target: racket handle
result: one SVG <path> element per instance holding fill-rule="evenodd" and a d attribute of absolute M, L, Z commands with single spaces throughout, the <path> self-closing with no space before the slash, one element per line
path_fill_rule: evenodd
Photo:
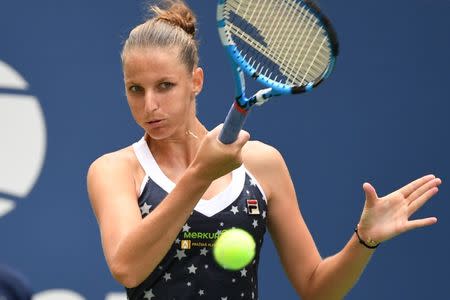
<path fill-rule="evenodd" d="M 240 107 L 234 102 L 229 111 L 221 131 L 219 135 L 219 141 L 225 144 L 230 144 L 236 141 L 237 137 L 245 122 L 248 112 L 248 111 Z"/>

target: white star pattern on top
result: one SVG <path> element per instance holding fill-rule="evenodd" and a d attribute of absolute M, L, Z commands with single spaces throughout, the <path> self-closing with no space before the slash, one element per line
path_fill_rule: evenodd
<path fill-rule="evenodd" d="M 183 227 L 183 232 L 189 232 L 189 231 L 191 227 L 186 223 Z"/>
<path fill-rule="evenodd" d="M 247 271 L 245 268 L 240 271 L 241 273 L 241 277 L 246 277 L 247 273 Z"/>
<path fill-rule="evenodd" d="M 144 294 L 144 298 L 150 300 L 154 297 L 155 297 L 155 296 L 152 291 L 152 289 L 145 291 Z"/>
<path fill-rule="evenodd" d="M 166 280 L 166 282 L 171 279 L 171 273 L 164 273 L 166 274 L 162 277 Z"/>
<path fill-rule="evenodd" d="M 142 215 L 147 214 L 149 214 L 149 211 L 152 206 L 153 205 L 148 205 L 145 201 L 144 204 L 141 206 L 140 207 L 141 213 Z"/>
<path fill-rule="evenodd" d="M 254 219 L 252 224 L 255 229 L 258 225 L 258 221 L 255 219 Z"/>
<path fill-rule="evenodd" d="M 200 250 L 200 255 L 206 256 L 208 252 L 208 251 L 205 247 L 201 249 Z"/>
<path fill-rule="evenodd" d="M 191 266 L 186 269 L 188 269 L 190 274 L 193 273 L 191 274 L 196 274 L 197 267 L 196 267 L 192 264 Z"/>
<path fill-rule="evenodd" d="M 185 250 L 176 250 L 177 253 L 176 254 L 174 257 L 177 257 L 180 261 L 183 257 L 187 257 L 186 253 L 185 255 Z"/>
<path fill-rule="evenodd" d="M 263 192 L 256 179 L 246 174 L 235 193 L 232 203 L 223 197 L 228 207 L 223 206 L 221 211 L 217 213 L 212 217 L 193 211 L 179 230 L 178 235 L 171 242 L 171 247 L 153 275 L 154 280 L 148 280 L 148 284 L 143 285 L 138 299 L 145 300 L 158 300 L 168 290 L 171 296 L 169 300 L 173 300 L 181 295 L 194 299 L 231 300 L 236 300 L 240 299 L 251 300 L 253 291 L 253 300 L 257 299 L 257 278 L 255 274 L 255 266 L 250 265 L 249 269 L 244 268 L 224 276 L 222 282 L 213 283 L 207 278 L 215 278 L 223 273 L 216 267 L 212 253 L 212 244 L 215 238 L 225 230 L 233 228 L 240 227 L 252 234 L 255 240 L 260 241 L 265 230 L 268 215 L 267 204 L 263 202 Z M 160 202 L 160 194 L 146 194 L 140 201 L 140 211 L 143 217 L 151 212 Z M 249 216 L 248 200 L 257 201 L 261 214 L 257 216 Z M 160 185 L 150 180 L 151 184 L 147 189 Z M 186 239 L 192 242 L 189 248 L 187 243 L 180 245 Z M 258 245 L 255 251 L 259 251 L 259 243 Z M 201 282 L 208 282 L 207 286 Z M 257 260 L 253 260 L 254 265 Z"/>

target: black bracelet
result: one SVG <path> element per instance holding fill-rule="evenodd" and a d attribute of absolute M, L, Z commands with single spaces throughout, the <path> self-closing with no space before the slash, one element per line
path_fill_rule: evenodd
<path fill-rule="evenodd" d="M 356 234 L 358 238 L 360 244 L 364 245 L 366 248 L 373 249 L 377 248 L 381 243 L 378 243 L 374 245 L 370 245 L 365 242 L 359 235 L 358 231 L 358 227 L 356 227 L 354 231 Z M 375 243 L 374 241 L 370 241 L 370 242 L 374 242 Z"/>

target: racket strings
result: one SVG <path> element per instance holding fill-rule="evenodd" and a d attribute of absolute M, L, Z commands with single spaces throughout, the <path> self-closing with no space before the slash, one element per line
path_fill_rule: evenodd
<path fill-rule="evenodd" d="M 249 1 L 230 0 L 225 4 L 224 14 L 228 30 L 241 54 L 257 73 L 261 73 L 273 80 L 291 85 L 304 85 L 320 77 L 328 67 L 330 58 L 330 47 L 327 35 L 314 13 L 294 0 L 283 0 L 275 1 L 271 0 Z"/>
<path fill-rule="evenodd" d="M 316 20 L 310 16 L 312 15 L 308 10 L 306 15 L 305 10 L 302 6 L 300 11 L 298 10 L 298 6 L 293 7 L 289 7 L 289 13 L 284 12 L 277 7 L 272 7 L 276 4 L 281 4 L 271 0 L 263 2 L 268 2 L 268 4 L 263 3 L 259 3 L 251 5 L 247 5 L 247 12 L 251 8 L 252 15 L 242 14 L 243 18 L 249 20 L 255 20 L 251 22 L 257 25 L 258 30 L 268 32 L 269 29 L 269 34 L 266 34 L 266 40 L 273 41 L 270 35 L 270 29 L 272 29 L 272 32 L 277 33 L 277 37 L 282 37 L 284 33 L 288 32 L 289 30 L 276 30 L 283 26 L 280 25 L 282 20 L 292 12 L 291 16 L 301 13 L 307 18 L 311 20 Z M 255 11 L 263 11 L 267 14 L 261 18 L 252 18 Z M 292 22 L 292 18 L 290 18 L 285 27 L 294 28 L 296 24 Z M 288 9 L 288 2 L 285 1 L 280 3 L 284 4 L 284 10 Z M 274 25 L 273 19 L 277 19 L 278 23 Z M 259 5 L 265 8 L 264 10 L 256 6 Z M 274 8 L 279 13 L 273 14 Z M 241 6 L 242 2 L 240 2 L 237 8 Z M 267 15 L 272 18 L 269 19 L 265 16 Z"/>
<path fill-rule="evenodd" d="M 289 7 L 285 4 L 284 7 L 278 7 L 277 9 L 278 13 L 276 14 L 271 14 L 279 21 L 273 26 L 270 27 L 272 28 L 279 28 L 281 23 L 280 23 L 283 18 L 281 17 L 286 15 L 285 11 Z M 289 61 L 286 65 L 288 66 L 295 65 L 297 70 L 302 69 L 305 62 L 305 60 L 302 60 L 301 62 L 289 60 Z M 273 39 L 271 38 L 270 33 L 267 36 L 267 40 L 269 40 L 270 44 L 274 45 L 279 41 L 277 40 L 273 41 Z M 298 72 L 295 72 L 295 74 L 291 72 L 289 77 L 299 78 L 298 77 Z M 308 57 L 308 53 L 311 49 L 311 47 L 308 47 L 306 55 L 302 55 L 303 58 Z M 305 81 L 306 77 L 303 77 L 300 83 L 301 85 Z M 267 7 L 266 5 L 266 12 L 273 9 L 271 8 L 273 7 Z M 310 64 L 310 66 L 306 69 L 310 71 L 311 71 L 312 64 Z M 300 53 L 304 52 L 304 47 L 302 47 L 300 51 Z M 277 36 L 283 38 L 284 36 L 282 34 Z M 308 31 L 308 37 L 311 33 L 311 31 Z M 285 54 L 289 53 L 289 51 L 284 51 Z M 283 71 L 290 71 L 288 67 L 287 69 Z M 276 32 L 278 30 L 272 30 L 272 32 Z M 290 26 L 290 28 L 294 28 L 294 26 Z M 261 51 L 261 47 L 258 47 L 260 51 Z M 313 56 L 317 59 L 317 55 Z M 308 21 L 311 21 L 311 18 L 309 18 Z M 299 57 L 299 54 L 294 57 Z M 301 40 L 305 39 L 304 36 Z M 262 28 L 261 26 L 262 30 L 265 30 Z M 289 46 L 292 46 L 292 42 L 291 45 Z M 304 19 L 301 20 L 304 21 Z M 252 44 L 255 45 L 255 43 Z M 268 23 L 263 23 L 266 24 Z M 312 28 L 311 26 L 310 29 Z M 287 40 L 289 39 L 284 39 Z M 313 45 L 312 43 L 311 46 Z"/>

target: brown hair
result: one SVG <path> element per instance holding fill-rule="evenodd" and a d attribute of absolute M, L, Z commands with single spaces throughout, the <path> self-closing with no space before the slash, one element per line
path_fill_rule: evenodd
<path fill-rule="evenodd" d="M 123 63 L 127 52 L 132 49 L 139 49 L 155 47 L 159 47 L 163 48 L 170 47 L 178 47 L 180 50 L 180 60 L 187 66 L 188 70 L 193 70 L 198 64 L 198 44 L 195 37 L 196 29 L 196 18 L 193 12 L 183 0 L 168 0 L 164 2 L 164 7 L 154 5 L 150 6 L 150 10 L 152 17 L 142 24 L 138 25 L 131 31 L 129 36 L 125 43 L 121 53 L 122 63 Z"/>

